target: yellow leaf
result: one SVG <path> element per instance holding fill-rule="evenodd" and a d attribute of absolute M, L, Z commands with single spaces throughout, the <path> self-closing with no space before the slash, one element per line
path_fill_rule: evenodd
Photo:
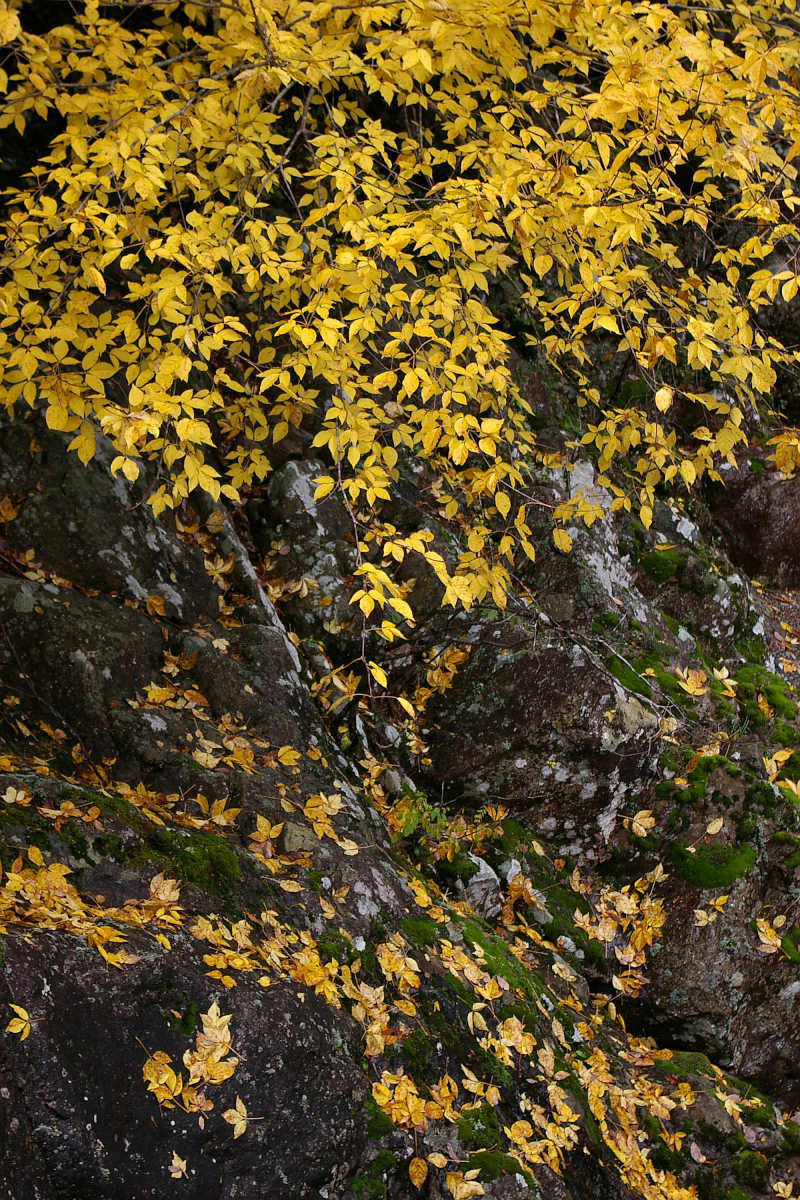
<path fill-rule="evenodd" d="M 21 32 L 21 27 L 20 20 L 16 12 L 11 11 L 5 6 L 0 12 L 0 45 L 5 45 L 20 36 Z"/>
<path fill-rule="evenodd" d="M 433 1152 L 427 1155 L 427 1159 L 430 1164 L 439 1168 L 443 1168 L 447 1166 L 448 1160 L 445 1155 L 439 1152 Z"/>
<path fill-rule="evenodd" d="M 177 1154 L 177 1151 L 173 1151 L 172 1159 L 169 1170 L 172 1177 L 176 1179 L 187 1177 L 187 1162 Z"/>
<path fill-rule="evenodd" d="M 562 528 L 557 528 L 553 530 L 553 541 L 557 549 L 566 554 L 571 551 L 573 544 L 572 538 L 568 531 Z"/>
<path fill-rule="evenodd" d="M 296 766 L 301 757 L 301 753 L 289 745 L 281 747 L 277 752 L 278 761 L 285 766 Z"/>
<path fill-rule="evenodd" d="M 240 1097 L 237 1096 L 235 1108 L 229 1109 L 222 1113 L 223 1120 L 234 1126 L 234 1138 L 238 1138 L 246 1131 L 248 1122 L 248 1114 L 245 1106 Z"/>
<path fill-rule="evenodd" d="M 20 1006 L 13 1004 L 8 1005 L 16 1015 L 6 1026 L 6 1032 L 14 1033 L 20 1036 L 20 1040 L 23 1041 L 28 1037 L 31 1031 L 31 1020 L 27 1011 Z"/>
<path fill-rule="evenodd" d="M 409 1165 L 408 1172 L 410 1180 L 417 1189 L 421 1188 L 427 1177 L 428 1173 L 428 1166 L 424 1159 L 417 1157 L 413 1157 Z"/>
<path fill-rule="evenodd" d="M 649 830 L 655 827 L 656 822 L 651 810 L 641 810 L 637 812 L 632 820 L 632 830 L 635 836 L 643 838 L 646 837 Z"/>
<path fill-rule="evenodd" d="M 316 487 L 314 494 L 314 499 L 318 500 L 322 499 L 331 493 L 336 486 L 336 482 L 331 476 L 322 476 L 315 479 Z"/>
<path fill-rule="evenodd" d="M 95 451 L 95 430 L 89 422 L 83 421 L 79 431 L 69 444 L 67 449 L 76 450 L 81 461 L 85 465 L 94 457 Z"/>
<path fill-rule="evenodd" d="M 711 821 L 706 828 L 706 833 L 712 836 L 720 832 L 724 824 L 724 817 L 718 817 Z"/>
<path fill-rule="evenodd" d="M 663 386 L 656 391 L 654 398 L 655 405 L 663 414 L 669 409 L 673 402 L 674 394 L 673 389 L 669 387 Z"/>
<path fill-rule="evenodd" d="M 370 673 L 379 685 L 385 688 L 387 685 L 387 676 L 385 671 L 379 665 L 372 661 L 368 661 L 368 666 Z"/>

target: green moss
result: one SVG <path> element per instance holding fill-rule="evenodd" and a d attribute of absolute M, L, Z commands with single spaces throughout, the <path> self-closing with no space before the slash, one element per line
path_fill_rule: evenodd
<path fill-rule="evenodd" d="M 713 1077 L 713 1068 L 707 1056 L 699 1052 L 673 1051 L 671 1058 L 667 1060 L 661 1059 L 656 1060 L 656 1068 L 666 1074 L 681 1078 L 685 1078 L 692 1074 Z"/>
<path fill-rule="evenodd" d="M 521 846 L 526 845 L 533 835 L 518 821 L 512 818 L 505 818 L 502 824 L 502 835 L 497 844 L 505 856 L 513 855 Z"/>
<path fill-rule="evenodd" d="M 684 551 L 676 548 L 662 551 L 653 550 L 643 556 L 640 562 L 641 569 L 653 580 L 660 583 L 664 583 L 679 576 L 683 571 L 688 561 L 688 554 Z"/>
<path fill-rule="evenodd" d="M 77 822 L 69 821 L 63 824 L 57 835 L 75 859 L 87 859 L 89 851 L 89 840 Z"/>
<path fill-rule="evenodd" d="M 699 887 L 709 889 L 728 886 L 754 869 L 757 859 L 756 849 L 750 844 L 738 844 L 734 846 L 727 846 L 716 844 L 698 847 L 693 855 L 685 846 L 675 842 L 669 849 L 669 859 L 687 881 Z"/>
<path fill-rule="evenodd" d="M 756 635 L 743 638 L 736 643 L 734 648 L 739 657 L 748 663 L 752 664 L 761 665 L 765 662 L 767 654 L 767 647 L 763 638 Z"/>
<path fill-rule="evenodd" d="M 618 628 L 621 622 L 621 616 L 617 613 L 604 613 L 593 618 L 591 629 L 594 634 L 600 636 L 609 631 L 612 631 Z"/>
<path fill-rule="evenodd" d="M 750 842 L 754 841 L 758 834 L 758 823 L 756 819 L 750 816 L 746 816 L 739 820 L 736 826 L 737 839 L 741 842 Z"/>
<path fill-rule="evenodd" d="M 687 777 L 688 788 L 678 789 L 668 781 L 666 786 L 658 785 L 664 797 L 676 800 L 684 807 L 691 807 L 707 798 L 708 780 L 711 775 L 720 772 L 733 779 L 739 779 L 742 775 L 742 768 L 724 755 L 708 755 L 698 759 L 694 767 Z M 723 795 L 722 803 L 727 799 Z"/>
<path fill-rule="evenodd" d="M 509 984 L 529 999 L 535 1002 L 545 989 L 540 976 L 524 966 L 511 954 L 502 938 L 494 934 L 475 920 L 460 917 L 459 922 L 467 940 L 482 950 L 485 969 L 492 975 L 504 977 Z"/>
<path fill-rule="evenodd" d="M 758 781 L 748 787 L 745 794 L 745 810 L 750 811 L 754 810 L 769 814 L 774 813 L 778 802 L 771 784 L 765 781 Z"/>
<path fill-rule="evenodd" d="M 325 962 L 335 961 L 341 964 L 349 964 L 358 956 L 351 942 L 338 930 L 328 927 L 317 941 L 317 945 L 321 960 Z"/>
<path fill-rule="evenodd" d="M 652 690 L 649 685 L 634 668 L 615 655 L 609 661 L 607 665 L 611 673 L 628 691 L 636 693 L 648 699 L 652 699 Z"/>
<path fill-rule="evenodd" d="M 791 747 L 800 745 L 800 732 L 797 727 L 783 720 L 776 720 L 773 727 L 773 739 L 785 747 Z"/>
<path fill-rule="evenodd" d="M 367 1131 L 369 1136 L 377 1140 L 392 1133 L 394 1126 L 391 1120 L 379 1107 L 371 1094 L 366 1097 Z"/>
<path fill-rule="evenodd" d="M 774 1107 L 770 1102 L 764 1099 L 759 1099 L 758 1103 L 754 1106 L 747 1109 L 745 1115 L 748 1123 L 763 1128 L 770 1127 L 774 1127 L 776 1122 L 776 1115 Z M 753 1088 L 747 1088 L 746 1092 L 751 1091 Z"/>
<path fill-rule="evenodd" d="M 792 1120 L 788 1120 L 782 1129 L 782 1134 L 781 1149 L 792 1154 L 800 1154 L 800 1125 Z"/>
<path fill-rule="evenodd" d="M 193 1001 L 185 1002 L 182 1011 L 171 1010 L 164 1013 L 167 1023 L 176 1031 L 186 1036 L 191 1036 L 196 1030 L 199 1009 L 197 1003 Z"/>
<path fill-rule="evenodd" d="M 158 828 L 149 833 L 144 843 L 131 856 L 133 861 L 159 861 L 165 871 L 209 894 L 225 897 L 232 895 L 239 881 L 240 870 L 238 857 L 225 839 L 216 835 L 163 828 Z"/>
<path fill-rule="evenodd" d="M 309 886 L 314 893 L 319 893 L 321 890 L 323 876 L 321 872 L 313 869 L 308 869 L 306 872 L 306 876 Z"/>
<path fill-rule="evenodd" d="M 111 859 L 117 862 L 122 862 L 125 857 L 125 845 L 123 839 L 117 835 L 109 834 L 104 834 L 94 839 L 92 847 L 94 855 L 106 859 Z"/>
<path fill-rule="evenodd" d="M 797 722 L 797 708 L 791 697 L 789 685 L 777 675 L 754 663 L 741 668 L 737 673 L 737 697 L 741 712 L 747 719 L 750 725 L 757 728 L 764 727 L 770 719 L 758 705 L 758 696 L 762 695 L 778 717 L 788 722 Z"/>
<path fill-rule="evenodd" d="M 119 862 L 146 863 L 157 862 L 165 873 L 196 886 L 207 893 L 224 897 L 232 894 L 239 880 L 239 860 L 228 842 L 220 836 L 166 827 L 156 827 L 132 805 L 117 796 L 108 796 L 85 789 L 67 789 L 57 799 L 68 799 L 77 805 L 96 804 L 104 814 L 125 825 L 137 836 L 129 847 L 119 835 L 107 833 L 93 837 L 89 828 L 76 821 L 65 821 L 58 833 L 52 824 L 33 811 L 26 809 L 4 809 L 0 814 L 0 826 L 21 828 L 26 844 L 36 845 L 44 853 L 52 853 L 63 846 L 74 859 L 97 861 L 107 857 Z"/>
<path fill-rule="evenodd" d="M 20 808 L 15 805 L 3 805 L 0 809 L 0 859 L 5 869 L 9 868 L 11 864 L 25 845 L 34 845 L 44 853 L 50 853 L 55 836 L 54 827 L 36 812 L 28 808 Z"/>
<path fill-rule="evenodd" d="M 465 1170 L 478 1170 L 480 1173 L 478 1177 L 481 1182 L 488 1182 L 511 1175 L 521 1175 L 530 1189 L 536 1189 L 535 1179 L 513 1156 L 497 1151 L 480 1150 L 471 1154 L 467 1161 Z"/>
<path fill-rule="evenodd" d="M 800 963 L 800 927 L 795 927 L 788 933 L 782 937 L 781 944 L 784 952 L 789 960 L 796 963 Z M 797 853 L 800 857 L 800 852 Z"/>
<path fill-rule="evenodd" d="M 433 1058 L 433 1050 L 430 1037 L 423 1029 L 417 1029 L 408 1037 L 403 1040 L 399 1055 L 407 1067 L 410 1075 L 420 1084 L 428 1072 Z"/>
<path fill-rule="evenodd" d="M 394 1174 L 398 1165 L 398 1157 L 386 1149 L 382 1149 L 363 1172 L 351 1182 L 350 1187 L 355 1196 L 360 1200 L 385 1200 L 388 1194 L 388 1188 L 387 1181 L 389 1176 Z"/>
<path fill-rule="evenodd" d="M 569 889 L 556 885 L 547 887 L 545 895 L 548 908 L 553 917 L 552 921 L 539 927 L 545 937 L 557 943 L 560 937 L 569 937 L 578 949 L 582 951 L 585 959 L 600 965 L 605 961 L 605 952 L 601 943 L 591 938 L 575 925 L 573 915 L 576 909 L 586 911 L 588 907 L 583 899 Z"/>
<path fill-rule="evenodd" d="M 637 670 L 642 673 L 648 671 L 653 673 L 646 677 L 654 681 L 661 693 L 667 696 L 676 704 L 682 707 L 694 708 L 694 702 L 688 693 L 681 688 L 676 677 L 672 671 L 667 669 L 666 665 L 674 656 L 674 649 L 661 643 L 653 646 L 638 658 L 635 663 Z"/>
<path fill-rule="evenodd" d="M 687 1144 L 679 1151 L 672 1150 L 665 1142 L 660 1122 L 650 1112 L 643 1110 L 640 1115 L 640 1122 L 652 1137 L 654 1144 L 650 1156 L 653 1163 L 658 1169 L 671 1171 L 677 1175 L 683 1171 L 689 1159 L 689 1148 Z"/>
<path fill-rule="evenodd" d="M 468 1110 L 461 1115 L 457 1127 L 460 1140 L 465 1147 L 485 1150 L 496 1148 L 504 1142 L 499 1119 L 495 1110 L 489 1103 L 473 1109 Z"/>
<path fill-rule="evenodd" d="M 467 1064 L 481 1080 L 495 1083 L 500 1089 L 511 1089 L 515 1085 L 511 1071 L 497 1060 L 491 1052 L 483 1048 L 469 1031 L 466 1020 L 466 1013 L 471 1007 L 475 997 L 463 984 L 448 973 L 436 979 L 436 995 L 425 991 L 416 994 L 415 999 L 424 1024 L 433 1042 L 440 1041 L 446 1057 Z"/>
<path fill-rule="evenodd" d="M 793 854 L 789 854 L 789 857 L 783 859 L 783 865 L 788 867 L 790 871 L 796 867 L 794 866 L 800 866 L 800 847 Z"/>
<path fill-rule="evenodd" d="M 576 1108 L 582 1115 L 589 1139 L 599 1150 L 605 1143 L 597 1121 L 589 1106 L 585 1087 L 580 1081 L 576 1073 L 569 1064 L 558 1055 L 557 1059 L 558 1069 L 565 1072 L 566 1076 L 562 1082 L 566 1091 L 570 1093 Z"/>
<path fill-rule="evenodd" d="M 736 1179 L 741 1183 L 759 1192 L 766 1192 L 768 1186 L 769 1174 L 768 1164 L 764 1156 L 755 1151 L 749 1150 L 742 1150 L 738 1156 L 733 1168 Z"/>
<path fill-rule="evenodd" d="M 408 918 L 400 922 L 400 928 L 410 943 L 418 948 L 436 945 L 441 935 L 441 926 L 431 918 Z"/>
<path fill-rule="evenodd" d="M 706 1171 L 696 1173 L 695 1180 L 699 1200 L 752 1200 L 751 1194 L 736 1186 L 726 1187 L 718 1183 L 710 1172 Z"/>
<path fill-rule="evenodd" d="M 438 872 L 444 886 L 451 884 L 457 880 L 465 883 L 476 874 L 479 868 L 477 863 L 465 854 L 456 854 L 453 860 L 443 859 L 438 863 Z"/>
<path fill-rule="evenodd" d="M 685 765 L 685 759 L 681 754 L 679 747 L 668 747 L 661 755 L 659 761 L 659 766 L 662 771 L 671 771 L 675 773 L 681 772 Z"/>

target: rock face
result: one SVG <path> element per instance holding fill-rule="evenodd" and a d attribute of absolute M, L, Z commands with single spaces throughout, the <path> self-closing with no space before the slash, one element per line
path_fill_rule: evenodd
<path fill-rule="evenodd" d="M 0 1072 L 11 1117 L 3 1157 L 4 1196 L 14 1200 L 83 1200 L 89 1197 L 165 1196 L 168 1185 L 153 1164 L 169 1164 L 174 1148 L 193 1166 L 181 1189 L 191 1197 L 316 1196 L 336 1189 L 361 1151 L 367 1133 L 361 1120 L 367 1084 L 356 1064 L 355 1026 L 314 996 L 299 996 L 293 987 L 282 983 L 265 991 L 247 980 L 237 989 L 235 1047 L 238 1058 L 237 1093 L 257 1119 L 246 1142 L 212 1138 L 194 1117 L 174 1109 L 157 1116 L 143 1087 L 139 1046 L 120 1036 L 125 1027 L 136 1031 L 142 1045 L 181 1056 L 186 1038 L 179 1029 L 169 1029 L 162 1014 L 171 1010 L 191 1013 L 191 997 L 203 998 L 207 983 L 185 936 L 178 934 L 168 952 L 145 936 L 133 941 L 141 961 L 110 977 L 102 959 L 90 948 L 50 937 L 27 942 L 12 935 L 5 940 L 5 978 L 24 980 L 27 993 L 36 996 L 36 1055 L 5 1057 Z"/>
<path fill-rule="evenodd" d="M 715 494 L 712 509 L 715 523 L 722 533 L 732 560 L 750 575 L 760 577 L 773 586 L 781 588 L 797 588 L 800 584 L 800 561 L 796 550 L 800 533 L 800 477 L 786 478 L 776 472 L 762 468 L 759 473 L 740 470 L 725 472 L 725 486 Z"/>
<path fill-rule="evenodd" d="M 787 1118 L 800 1102 L 800 840 L 794 747 L 800 743 L 790 644 L 745 580 L 684 515 L 664 507 L 649 533 L 620 516 L 574 531 L 573 555 L 547 550 L 504 612 L 442 613 L 436 581 L 411 561 L 401 571 L 422 620 L 406 641 L 364 644 L 397 690 L 415 695 L 421 716 L 415 728 L 394 702 L 339 701 L 331 678 L 363 653 L 346 581 L 356 565 L 350 516 L 333 501 L 313 502 L 314 461 L 288 460 L 245 514 L 183 509 L 177 520 L 154 522 L 142 491 L 65 455 L 62 439 L 32 423 L 0 424 L 0 672 L 0 1000 L 10 1028 L 0 1036 L 0 1197 L 16 1200 L 88 1200 L 124 1196 L 389 1198 L 539 1195 L 544 1200 L 644 1197 L 743 1200 L 800 1177 L 800 1129 Z M 580 491 L 609 506 L 587 463 L 540 478 L 543 505 Z M 428 1162 L 422 1194 L 408 1176 L 414 1156 Z M 412 528 L 420 513 L 399 503 L 391 518 Z"/>

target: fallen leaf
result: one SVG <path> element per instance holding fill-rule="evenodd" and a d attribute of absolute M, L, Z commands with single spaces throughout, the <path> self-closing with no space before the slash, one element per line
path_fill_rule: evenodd
<path fill-rule="evenodd" d="M 176 1179 L 187 1177 L 187 1164 L 185 1159 L 180 1158 L 176 1151 L 174 1151 L 171 1164 L 169 1169 L 172 1177 Z"/>
<path fill-rule="evenodd" d="M 428 1175 L 428 1166 L 424 1159 L 415 1156 L 410 1162 L 408 1170 L 409 1177 L 413 1185 L 418 1189 L 421 1187 Z"/>
<path fill-rule="evenodd" d="M 27 1011 L 20 1006 L 13 1004 L 8 1005 L 16 1015 L 7 1025 L 5 1031 L 19 1035 L 22 1042 L 29 1036 L 31 1030 L 31 1020 Z"/>

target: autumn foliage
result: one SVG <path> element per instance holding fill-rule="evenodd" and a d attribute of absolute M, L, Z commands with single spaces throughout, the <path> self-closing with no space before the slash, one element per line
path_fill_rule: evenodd
<path fill-rule="evenodd" d="M 440 577 L 448 604 L 504 595 L 516 555 L 535 556 L 526 519 L 527 472 L 537 453 L 530 408 L 516 384 L 500 310 L 512 306 L 535 349 L 569 382 L 564 391 L 618 506 L 633 507 L 648 526 L 657 487 L 690 487 L 747 442 L 747 429 L 798 354 L 771 331 L 770 314 L 796 297 L 800 44 L 792 0 L 685 5 L 501 0 L 343 4 L 302 0 L 234 0 L 228 3 L 76 3 L 71 20 L 38 34 L 26 31 L 29 5 L 10 0 L 0 5 L 2 125 L 26 172 L 6 194 L 0 296 L 0 364 L 7 407 L 38 406 L 85 462 L 94 456 L 100 431 L 114 444 L 111 469 L 133 480 L 149 462 L 154 509 L 176 506 L 195 489 L 233 500 L 269 474 L 271 448 L 303 424 L 330 465 L 318 493 L 340 492 L 370 539 L 361 562 L 363 611 L 402 600 L 386 567 L 409 548 L 379 513 L 405 463 L 424 462 L 426 499 L 439 518 L 458 524 L 460 556 L 448 565 L 425 543 L 416 546 Z M 594 361 L 624 354 L 637 384 L 625 397 L 598 388 Z M 580 495 L 555 513 L 557 545 L 570 549 L 565 523 L 582 512 Z M 800 441 L 785 430 L 777 447 L 782 468 L 792 470 L 800 457 Z"/>

